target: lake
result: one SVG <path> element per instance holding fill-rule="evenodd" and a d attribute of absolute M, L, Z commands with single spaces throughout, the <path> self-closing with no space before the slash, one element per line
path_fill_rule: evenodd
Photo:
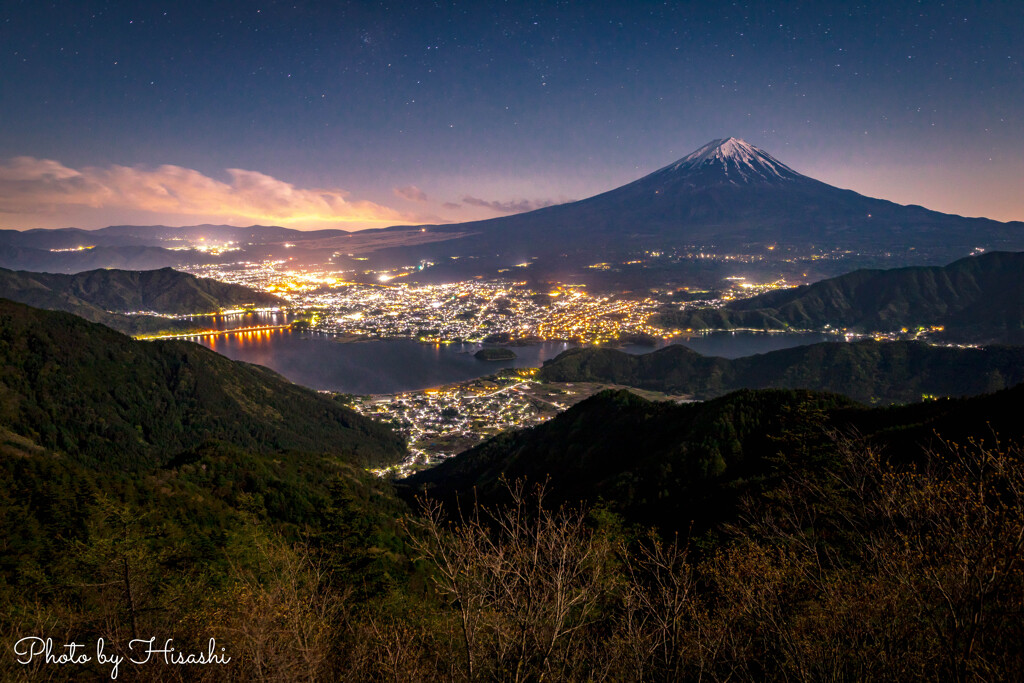
<path fill-rule="evenodd" d="M 576 344 L 550 342 L 512 348 L 518 358 L 510 361 L 481 361 L 472 355 L 481 347 L 477 344 L 425 344 L 410 340 L 382 340 L 342 343 L 327 335 L 283 329 L 203 338 L 200 343 L 232 359 L 266 366 L 299 384 L 316 389 L 359 394 L 384 394 L 415 390 L 463 381 L 490 374 L 506 367 L 536 367 Z M 732 358 L 835 339 L 826 335 L 809 334 L 712 333 L 673 340 L 704 354 Z M 622 349 L 633 354 L 651 352 L 653 347 L 627 346 Z M 263 320 L 264 325 L 286 322 Z M 221 328 L 236 326 L 226 322 Z"/>

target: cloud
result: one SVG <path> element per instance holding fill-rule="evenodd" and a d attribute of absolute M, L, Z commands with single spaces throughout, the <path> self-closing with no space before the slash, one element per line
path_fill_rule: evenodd
<path fill-rule="evenodd" d="M 451 202 L 446 202 L 442 204 L 443 208 L 451 210 L 458 210 L 462 208 L 462 204 Z"/>
<path fill-rule="evenodd" d="M 501 213 L 512 214 L 525 212 L 564 203 L 572 200 L 567 200 L 537 199 L 533 200 L 523 199 L 515 199 L 508 201 L 489 201 L 466 195 L 462 198 L 462 202 L 468 205 L 480 207 L 488 208 Z"/>
<path fill-rule="evenodd" d="M 302 188 L 259 172 L 240 169 L 227 169 L 228 182 L 218 180 L 192 169 L 171 165 L 162 165 L 154 168 L 121 166 L 70 168 L 57 161 L 30 157 L 17 157 L 0 164 L 0 203 L 5 212 L 22 214 L 57 213 L 76 208 L 114 209 L 194 216 L 231 217 L 242 220 L 271 221 L 281 223 L 305 223 L 386 224 L 423 222 L 420 218 L 373 202 L 350 199 L 348 193 L 341 189 Z"/>
<path fill-rule="evenodd" d="M 426 193 L 413 185 L 402 187 L 397 187 L 393 189 L 394 194 L 399 197 L 410 201 L 419 202 L 424 202 L 428 201 Z"/>

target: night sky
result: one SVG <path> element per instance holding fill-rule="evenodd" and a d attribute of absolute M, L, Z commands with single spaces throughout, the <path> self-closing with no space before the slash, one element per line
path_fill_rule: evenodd
<path fill-rule="evenodd" d="M 741 136 L 806 175 L 865 194 L 950 212 L 1012 221 L 1024 218 L 1024 2 L 729 3 L 573 2 L 129 2 L 0 0 L 0 228 L 219 223 L 355 228 L 491 217 L 592 195 L 636 179 L 719 137 Z"/>

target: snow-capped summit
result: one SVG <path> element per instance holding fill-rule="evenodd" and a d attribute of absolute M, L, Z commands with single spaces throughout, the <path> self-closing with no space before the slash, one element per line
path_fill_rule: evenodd
<path fill-rule="evenodd" d="M 719 180 L 733 184 L 791 181 L 803 177 L 767 153 L 741 139 L 730 137 L 712 141 L 678 161 L 663 168 L 657 173 L 670 173 L 676 175 L 700 175 L 706 180 L 719 175 Z"/>

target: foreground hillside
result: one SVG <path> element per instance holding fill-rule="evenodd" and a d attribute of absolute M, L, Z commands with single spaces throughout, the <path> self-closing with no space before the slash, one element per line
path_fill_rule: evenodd
<path fill-rule="evenodd" d="M 941 267 L 915 267 L 886 270 L 861 270 L 793 289 L 776 291 L 733 302 L 720 309 L 690 309 L 661 313 L 660 324 L 679 329 L 822 329 L 827 327 L 862 332 L 892 332 L 943 327 L 940 338 L 977 343 L 1021 343 L 1024 337 L 1024 253 L 994 252 L 962 259 Z"/>
<path fill-rule="evenodd" d="M 526 479 L 533 482 L 548 482 L 553 501 L 602 503 L 630 520 L 665 526 L 670 532 L 687 530 L 691 521 L 700 517 L 702 532 L 722 520 L 719 509 L 735 506 L 740 494 L 769 473 L 778 439 L 789 430 L 804 428 L 807 410 L 816 413 L 854 404 L 842 397 L 794 392 L 741 392 L 708 403 L 682 404 L 651 402 L 625 390 L 603 392 L 580 403 L 550 421 L 532 429 L 501 435 L 401 482 L 403 490 L 470 504 L 474 498 L 491 503 L 501 500 L 506 488 L 505 480 Z"/>
<path fill-rule="evenodd" d="M 277 297 L 242 286 L 200 278 L 168 268 L 158 270 L 136 271 L 101 269 L 69 275 L 0 269 L 0 297 L 44 309 L 65 311 L 128 333 L 154 332 L 166 329 L 178 329 L 195 325 L 151 316 L 128 316 L 123 313 L 141 311 L 165 314 L 199 314 L 246 306 L 275 307 L 287 303 Z"/>
<path fill-rule="evenodd" d="M 438 582 L 472 631 L 455 650 L 480 671 L 499 672 L 521 667 L 539 676 L 555 666 L 581 681 L 597 670 L 615 680 L 885 680 L 1017 680 L 1024 672 L 1021 554 L 1024 535 L 1024 434 L 1019 418 L 1024 405 L 1024 386 L 981 397 L 869 410 L 836 396 L 786 391 L 744 391 L 702 404 L 654 404 L 627 392 L 605 392 L 579 404 L 544 425 L 494 439 L 403 482 L 408 495 L 426 491 L 423 552 L 439 566 Z M 548 506 L 585 500 L 584 512 L 537 512 L 532 484 L 541 485 Z M 519 627 L 532 648 L 548 642 L 547 656 L 507 649 L 506 629 Z M 628 524 L 656 525 L 661 536 L 648 536 Z M 445 519 L 459 520 L 447 537 Z"/>
<path fill-rule="evenodd" d="M 817 445 L 826 434 L 855 434 L 880 450 L 909 463 L 919 456 L 923 447 L 941 445 L 944 439 L 960 442 L 971 437 L 1024 435 L 1016 417 L 1024 407 L 1024 384 L 1010 390 L 973 399 L 939 400 L 899 407 L 868 409 L 838 395 L 795 391 L 740 391 L 711 401 L 688 404 L 650 402 L 625 390 L 603 392 L 582 402 L 548 422 L 535 428 L 501 435 L 401 482 L 410 496 L 422 492 L 443 499 L 501 501 L 506 480 L 548 481 L 551 497 L 558 502 L 599 502 L 629 519 L 681 532 L 693 524 L 702 532 L 725 522 L 742 497 L 770 491 L 780 473 L 809 465 L 798 459 L 789 462 L 786 451 L 802 452 Z"/>
<path fill-rule="evenodd" d="M 838 395 L 795 391 L 742 391 L 700 404 L 651 403 L 626 392 L 602 392 L 539 427 L 497 437 L 401 484 L 405 505 L 389 483 L 367 475 L 362 467 L 402 457 L 401 441 L 386 429 L 260 368 L 233 363 L 190 343 L 142 343 L 72 316 L 0 301 L 0 639 L 52 638 L 56 649 L 71 641 L 124 654 L 132 638 L 172 639 L 177 652 L 205 652 L 211 637 L 232 659 L 223 665 L 121 664 L 117 680 L 165 681 L 344 680 L 762 681 L 767 680 L 1019 680 L 1024 671 L 1024 583 L 1020 570 L 1024 532 L 1023 386 L 969 399 L 946 399 L 890 408 L 867 408 Z M 110 680 L 110 663 L 19 664 L 10 649 L 0 661 L 3 680 Z M 413 500 L 425 488 L 434 498 Z"/>
<path fill-rule="evenodd" d="M 367 465 L 396 462 L 404 456 L 403 440 L 386 427 L 359 416 L 330 397 L 300 387 L 261 367 L 232 362 L 200 346 L 182 342 L 141 342 L 66 313 L 44 311 L 0 299 L 0 634 L 9 645 L 24 637 L 48 637 L 61 642 L 106 640 L 111 651 L 124 652 L 125 643 L 136 637 L 173 638 L 180 649 L 204 647 L 214 628 L 242 666 L 227 672 L 195 670 L 183 680 L 254 680 L 266 674 L 266 665 L 253 667 L 268 647 L 291 648 L 294 635 L 322 616 L 311 599 L 326 590 L 325 570 L 365 596 L 399 567 L 402 544 L 394 519 L 405 511 L 386 484 L 364 472 Z M 109 680 L 110 666 L 17 664 L 9 646 L 0 662 L 3 680 Z M 162 667 L 120 673 L 119 680 L 182 680 L 176 668 Z M 277 678 L 289 678 L 297 662 L 282 655 Z M 312 554 L 329 545 L 332 554 L 314 561 Z"/>
<path fill-rule="evenodd" d="M 737 389 L 788 388 L 836 392 L 866 403 L 913 402 L 925 396 L 950 396 L 973 395 L 994 391 L 1024 382 L 1024 347 L 953 348 L 932 346 L 921 342 L 880 342 L 870 341 L 825 343 L 796 347 L 737 359 L 703 356 L 683 346 L 675 345 L 637 356 L 613 349 L 585 348 L 570 349 L 548 362 L 539 370 L 538 377 L 547 381 L 564 382 L 594 381 L 625 385 L 669 393 L 692 395 L 698 399 L 711 398 Z"/>

